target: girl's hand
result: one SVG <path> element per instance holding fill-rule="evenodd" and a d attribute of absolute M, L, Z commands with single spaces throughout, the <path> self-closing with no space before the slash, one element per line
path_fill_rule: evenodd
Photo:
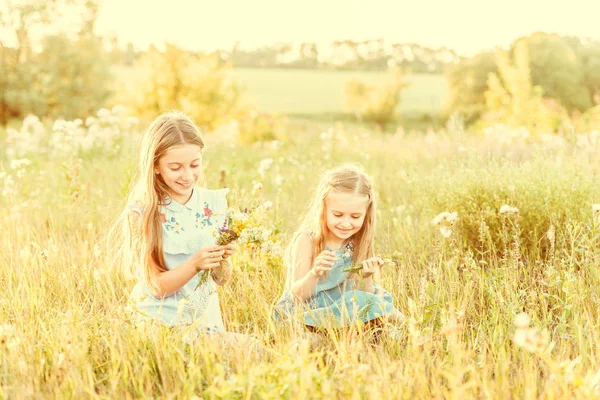
<path fill-rule="evenodd" d="M 218 268 L 214 269 L 212 276 L 216 283 L 221 286 L 225 284 L 230 281 L 232 275 L 233 269 L 232 264 L 228 261 L 223 261 Z"/>
<path fill-rule="evenodd" d="M 222 248 L 226 246 L 206 246 L 201 248 L 193 255 L 194 259 L 194 263 L 197 272 L 201 270 L 208 270 L 213 269 L 218 267 L 223 259 L 224 252 L 226 251 Z"/>
<path fill-rule="evenodd" d="M 310 273 L 319 278 L 325 277 L 331 269 L 337 258 L 336 254 L 332 251 L 325 250 L 319 254 L 315 259 L 313 266 Z"/>
<path fill-rule="evenodd" d="M 224 246 L 220 246 L 220 248 L 222 248 L 224 250 L 223 259 L 226 259 L 233 255 L 236 249 L 235 243 L 234 242 Z"/>
<path fill-rule="evenodd" d="M 382 258 L 380 257 L 372 257 L 362 262 L 363 269 L 362 270 L 362 277 L 364 278 L 368 278 L 370 277 L 379 269 L 385 264 Z"/>

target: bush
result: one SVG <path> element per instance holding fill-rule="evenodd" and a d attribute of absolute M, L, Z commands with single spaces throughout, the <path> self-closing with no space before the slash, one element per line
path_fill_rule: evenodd
<path fill-rule="evenodd" d="M 195 55 L 171 45 L 167 44 L 163 52 L 152 46 L 133 66 L 139 71 L 139 76 L 129 90 L 129 94 L 126 104 L 131 104 L 138 115 L 152 118 L 161 113 L 174 109 L 180 110 L 191 116 L 199 126 L 212 130 L 221 125 L 228 122 L 243 110 L 240 97 L 241 91 L 232 79 L 229 65 L 221 63 L 217 57 L 205 55 Z"/>
<path fill-rule="evenodd" d="M 591 220 L 592 204 L 600 195 L 600 189 L 595 181 L 582 179 L 582 167 L 575 165 L 560 165 L 538 158 L 533 161 L 529 161 L 517 167 L 508 163 L 491 164 L 478 162 L 459 167 L 461 175 L 453 175 L 453 170 L 458 169 L 452 165 L 444 165 L 423 181 L 422 191 L 424 211 L 434 216 L 443 211 L 458 212 L 460 221 L 455 228 L 464 247 L 485 252 L 498 257 L 503 253 L 505 239 L 502 218 L 511 218 L 507 222 L 512 232 L 518 234 L 522 253 L 528 256 L 545 256 L 550 242 L 544 237 L 552 224 L 555 228 L 557 241 L 556 246 L 557 251 L 569 248 L 568 238 L 565 234 L 565 230 L 569 223 L 575 221 L 587 222 Z M 500 209 L 504 204 L 519 209 L 518 215 L 513 217 L 500 215 Z M 481 236 L 482 222 L 485 223 L 485 239 L 482 244 Z"/>
<path fill-rule="evenodd" d="M 390 75 L 385 83 L 379 87 L 367 84 L 357 79 L 350 80 L 346 85 L 345 90 L 345 108 L 355 114 L 358 120 L 370 122 L 374 122 L 382 128 L 396 119 L 396 112 L 400 103 L 400 95 L 401 89 L 407 85 L 403 72 L 397 68 L 390 70 Z"/>

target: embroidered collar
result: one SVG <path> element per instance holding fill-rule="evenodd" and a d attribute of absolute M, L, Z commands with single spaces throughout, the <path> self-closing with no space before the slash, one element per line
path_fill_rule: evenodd
<path fill-rule="evenodd" d="M 339 252 L 341 251 L 353 253 L 354 249 L 354 247 L 352 239 L 347 239 L 349 240 L 346 240 L 340 249 L 335 250 L 330 247 L 326 245 L 325 247 L 327 250 Z"/>
<path fill-rule="evenodd" d="M 183 205 L 169 197 L 165 198 L 165 206 L 169 211 L 174 212 L 179 212 L 186 208 L 192 211 L 193 206 L 196 202 L 196 199 L 198 195 L 198 188 L 194 188 L 192 194 L 189 199 L 185 205 Z"/>

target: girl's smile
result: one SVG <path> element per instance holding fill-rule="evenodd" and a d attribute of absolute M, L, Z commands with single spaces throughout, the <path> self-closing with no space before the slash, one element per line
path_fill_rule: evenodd
<path fill-rule="evenodd" d="M 192 144 L 183 144 L 169 149 L 164 156 L 159 159 L 158 164 L 155 168 L 155 173 L 160 176 L 169 189 L 171 198 L 181 204 L 185 204 L 189 199 L 192 193 L 194 187 L 201 173 L 201 163 L 202 149 L 198 145 Z"/>
<path fill-rule="evenodd" d="M 353 193 L 339 192 L 333 191 L 326 197 L 326 222 L 327 228 L 331 235 L 326 239 L 335 245 L 341 245 L 346 240 L 356 233 L 362 228 L 370 197 Z"/>

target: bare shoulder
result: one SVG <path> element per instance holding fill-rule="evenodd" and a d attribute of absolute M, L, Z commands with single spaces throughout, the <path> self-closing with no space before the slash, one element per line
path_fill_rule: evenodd
<path fill-rule="evenodd" d="M 294 241 L 292 246 L 293 252 L 297 255 L 307 255 L 312 257 L 314 250 L 314 243 L 310 233 L 306 232 L 300 232 L 296 237 Z"/>

